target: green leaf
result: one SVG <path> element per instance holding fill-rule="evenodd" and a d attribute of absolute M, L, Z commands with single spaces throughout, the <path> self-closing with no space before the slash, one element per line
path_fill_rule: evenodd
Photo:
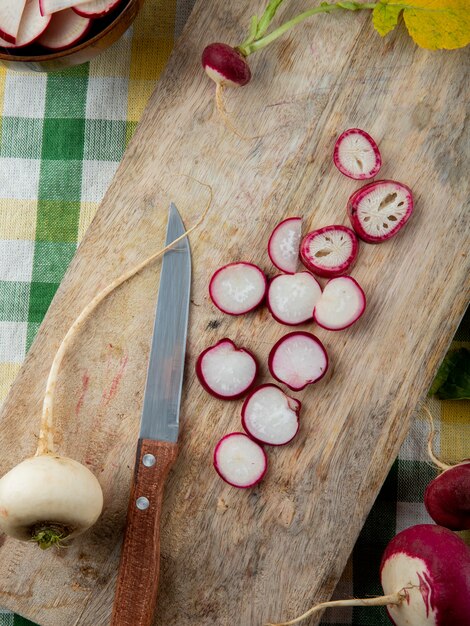
<path fill-rule="evenodd" d="M 470 399 L 470 350 L 465 348 L 461 348 L 447 354 L 439 369 L 429 392 L 429 395 L 435 395 L 440 399 Z"/>
<path fill-rule="evenodd" d="M 384 36 L 394 29 L 397 24 L 399 15 L 402 10 L 402 7 L 391 6 L 385 2 L 381 2 L 373 9 L 373 23 L 375 28 L 381 36 Z"/>

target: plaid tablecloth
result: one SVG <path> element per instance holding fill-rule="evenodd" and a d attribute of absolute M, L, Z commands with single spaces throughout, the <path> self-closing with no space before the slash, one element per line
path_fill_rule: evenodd
<path fill-rule="evenodd" d="M 91 63 L 66 71 L 47 75 L 0 70 L 1 145 L 0 150 L 0 402 L 4 399 L 79 242 L 84 234 L 112 177 L 171 50 L 175 38 L 183 26 L 194 0 L 149 0 L 131 30 L 109 50 Z M 425 455 L 426 422 L 417 418 L 369 517 L 336 593 L 338 597 L 374 595 L 380 593 L 377 577 L 379 559 L 384 546 L 396 532 L 413 524 L 429 521 L 422 502 L 424 487 L 435 474 Z M 428 403 L 437 420 L 440 432 L 436 447 L 446 460 L 458 460 L 470 456 L 470 403 L 448 401 L 441 403 L 434 400 Z M 373 626 L 389 624 L 383 609 L 359 609 L 329 612 L 322 624 Z M 32 622 L 0 610 L 0 626 L 23 626 Z M 463 329 L 459 340 L 470 340 Z"/>

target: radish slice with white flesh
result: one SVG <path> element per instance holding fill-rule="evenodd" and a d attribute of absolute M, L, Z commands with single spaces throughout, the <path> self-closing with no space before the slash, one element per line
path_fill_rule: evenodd
<path fill-rule="evenodd" d="M 330 280 L 323 289 L 323 293 L 319 301 L 315 307 L 313 315 L 315 322 L 320 326 L 326 329 L 335 331 L 347 328 L 353 324 L 361 317 L 365 310 L 366 306 L 366 300 L 365 293 L 355 279 L 349 276 L 341 276 Z"/>
<path fill-rule="evenodd" d="M 307 234 L 302 241 L 300 248 L 300 255 L 303 263 L 310 271 L 319 276 L 331 278 L 345 274 L 352 266 L 357 256 L 358 248 L 358 241 L 354 231 L 347 227 L 342 225 L 332 225 L 318 229 Z"/>
<path fill-rule="evenodd" d="M 26 2 L 26 0 L 0 0 L 0 35 L 2 39 L 11 43 L 15 44 Z"/>
<path fill-rule="evenodd" d="M 225 313 L 232 315 L 242 315 L 258 307 L 265 297 L 267 288 L 267 281 L 265 275 L 256 265 L 245 262 L 235 262 L 227 265 L 217 270 L 212 277 L 209 286 L 209 294 L 215 306 Z"/>
<path fill-rule="evenodd" d="M 314 277 L 308 272 L 302 272 L 294 274 L 286 274 L 275 276 L 270 283 L 268 289 L 267 301 L 268 307 L 273 317 L 279 322 L 286 325 L 297 325 L 312 319 L 313 315 L 313 311 L 322 294 L 321 287 Z"/>
<path fill-rule="evenodd" d="M 261 446 L 244 433 L 234 432 L 223 437 L 218 443 L 214 452 L 214 466 L 217 472 L 224 481 L 233 486 L 239 488 L 247 488 L 252 487 L 261 481 L 267 470 L 267 455 Z"/>
<path fill-rule="evenodd" d="M 88 18 L 84 18 L 78 15 L 72 9 L 68 9 L 53 15 L 50 23 L 47 29 L 39 38 L 37 42 L 47 49 L 54 50 L 62 50 L 70 47 L 82 39 L 88 31 L 91 25 L 91 20 Z"/>
<path fill-rule="evenodd" d="M 21 20 L 16 38 L 16 42 L 14 44 L 0 38 L 0 46 L 6 48 L 19 48 L 31 44 L 45 31 L 51 20 L 51 16 L 42 16 L 39 9 L 39 4 L 38 0 L 27 0 Z"/>
<path fill-rule="evenodd" d="M 296 272 L 298 263 L 301 234 L 302 218 L 298 217 L 294 217 L 286 219 L 276 226 L 270 237 L 268 244 L 268 254 L 272 262 L 279 270 L 288 274 L 292 274 Z"/>
<path fill-rule="evenodd" d="M 369 243 L 380 243 L 396 235 L 406 223 L 411 216 L 414 207 L 412 191 L 408 186 L 393 180 L 382 180 L 370 183 L 353 193 L 349 199 L 347 210 L 352 226 L 359 238 Z"/>
<path fill-rule="evenodd" d="M 268 366 L 272 376 L 277 380 L 285 384 L 294 391 L 300 391 L 308 385 L 316 382 L 324 376 L 328 368 L 328 358 L 326 350 L 320 340 L 311 333 L 298 331 L 287 334 L 276 343 L 269 354 Z"/>
<path fill-rule="evenodd" d="M 372 178 L 377 175 L 381 167 L 382 163 L 381 155 L 378 146 L 371 136 L 366 132 L 357 128 L 353 128 L 342 133 L 337 140 L 334 149 L 333 159 L 335 165 L 341 173 L 350 178 L 357 180 L 363 180 Z"/>
<path fill-rule="evenodd" d="M 196 362 L 196 374 L 201 384 L 208 393 L 220 399 L 236 399 L 245 394 L 254 383 L 258 370 L 257 361 L 249 351 L 243 348 L 238 348 L 229 338 L 225 338 L 203 351 Z"/>
<path fill-rule="evenodd" d="M 88 1 L 83 4 L 78 5 L 76 4 L 72 7 L 75 12 L 79 15 L 84 17 L 95 18 L 101 17 L 105 15 L 111 11 L 119 4 L 120 4 L 121 0 L 95 0 L 91 1 Z"/>
<path fill-rule="evenodd" d="M 42 16 L 49 15 L 65 10 L 71 9 L 75 6 L 83 4 L 91 1 L 89 0 L 39 0 L 40 10 Z"/>
<path fill-rule="evenodd" d="M 277 446 L 288 444 L 295 437 L 299 429 L 299 414 L 301 406 L 300 401 L 285 394 L 278 386 L 271 384 L 264 384 L 252 390 L 242 406 L 242 424 L 245 431 L 254 439 L 262 444 Z"/>

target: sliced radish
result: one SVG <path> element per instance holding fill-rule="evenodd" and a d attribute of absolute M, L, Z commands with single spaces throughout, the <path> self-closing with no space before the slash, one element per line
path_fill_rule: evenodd
<path fill-rule="evenodd" d="M 39 9 L 39 4 L 38 0 L 27 0 L 21 20 L 16 38 L 16 43 L 12 43 L 0 38 L 0 46 L 6 48 L 19 48 L 30 44 L 36 40 L 45 30 L 49 24 L 51 16 L 42 16 Z"/>
<path fill-rule="evenodd" d="M 330 278 L 344 274 L 350 269 L 356 258 L 358 250 L 358 241 L 354 231 L 345 226 L 339 225 L 333 225 L 318 229 L 307 234 L 302 241 L 300 248 L 300 254 L 303 264 L 311 271 L 317 275 Z"/>
<path fill-rule="evenodd" d="M 340 135 L 335 144 L 333 157 L 334 163 L 340 172 L 353 179 L 360 180 L 370 179 L 377 175 L 382 165 L 382 161 L 379 149 L 376 143 L 368 133 L 357 128 L 347 130 Z"/>
<path fill-rule="evenodd" d="M 88 31 L 91 25 L 91 20 L 88 18 L 84 18 L 78 15 L 72 9 L 67 9 L 53 15 L 49 26 L 37 41 L 44 47 L 51 50 L 61 50 L 70 47 L 82 39 Z"/>
<path fill-rule="evenodd" d="M 267 281 L 265 275 L 256 265 L 245 262 L 238 262 L 229 264 L 217 270 L 212 277 L 209 286 L 209 294 L 215 306 L 225 313 L 232 315 L 240 315 L 248 312 L 256 308 L 263 300 L 265 296 L 267 287 Z"/>
<path fill-rule="evenodd" d="M 224 338 L 214 345 L 201 352 L 196 364 L 196 374 L 201 384 L 208 393 L 220 399 L 236 399 L 242 396 L 254 383 L 258 370 L 257 361 L 249 351 L 243 348 L 238 348 L 229 338 Z"/>
<path fill-rule="evenodd" d="M 80 15 L 84 17 L 95 18 L 101 17 L 105 15 L 114 9 L 122 0 L 91 0 L 93 1 L 88 1 L 83 4 L 77 5 L 77 3 L 72 7 L 75 12 Z"/>
<path fill-rule="evenodd" d="M 328 358 L 325 348 L 319 339 L 310 333 L 298 331 L 287 334 L 276 343 L 269 354 L 268 365 L 272 376 L 277 380 L 285 384 L 291 389 L 297 391 L 321 379 L 326 373 L 328 366 Z"/>
<path fill-rule="evenodd" d="M 214 453 L 214 466 L 217 472 L 224 481 L 233 486 L 239 488 L 248 488 L 253 486 L 260 482 L 264 476 L 267 470 L 267 456 L 263 448 L 244 433 L 234 432 L 223 437 L 216 446 Z"/>
<path fill-rule="evenodd" d="M 297 325 L 312 319 L 314 307 L 321 297 L 322 291 L 320 286 L 314 277 L 308 272 L 301 272 L 294 274 L 285 274 L 276 276 L 269 285 L 267 300 L 268 308 L 275 319 L 282 324 L 291 325 Z"/>
<path fill-rule="evenodd" d="M 22 15 L 26 4 L 26 0 L 0 0 L 0 37 L 6 41 L 15 44 L 20 25 Z"/>
<path fill-rule="evenodd" d="M 68 9 L 72 9 L 74 6 L 84 4 L 91 0 L 39 0 L 41 16 L 50 15 Z"/>
<path fill-rule="evenodd" d="M 254 439 L 263 444 L 278 446 L 287 444 L 295 437 L 299 428 L 299 414 L 301 406 L 300 401 L 285 394 L 278 386 L 271 384 L 264 384 L 254 389 L 246 399 L 242 408 L 242 424 L 245 431 Z"/>
<path fill-rule="evenodd" d="M 342 276 L 330 280 L 324 288 L 322 296 L 315 307 L 313 316 L 316 323 L 326 329 L 331 330 L 342 330 L 354 324 L 361 316 L 364 312 L 366 305 L 366 298 L 364 292 L 356 280 L 349 276 Z"/>
<path fill-rule="evenodd" d="M 353 193 L 349 199 L 347 210 L 350 221 L 357 235 L 363 240 L 369 243 L 379 243 L 393 237 L 406 223 L 411 216 L 413 209 L 413 198 L 411 189 L 404 184 L 391 180 L 381 180 L 370 183 Z"/>
<path fill-rule="evenodd" d="M 270 237 L 268 244 L 268 254 L 273 264 L 281 271 L 290 274 L 295 273 L 297 268 L 299 255 L 299 249 L 301 234 L 302 217 L 293 217 L 285 220 L 276 226 Z"/>

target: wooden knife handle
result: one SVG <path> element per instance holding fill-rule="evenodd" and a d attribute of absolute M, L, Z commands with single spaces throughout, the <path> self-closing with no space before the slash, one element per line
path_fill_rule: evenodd
<path fill-rule="evenodd" d="M 164 487 L 168 473 L 177 455 L 177 443 L 140 439 L 138 444 L 134 474 L 127 515 L 127 523 L 120 561 L 116 591 L 111 622 L 111 626 L 152 626 L 156 605 L 160 563 L 160 521 Z"/>

